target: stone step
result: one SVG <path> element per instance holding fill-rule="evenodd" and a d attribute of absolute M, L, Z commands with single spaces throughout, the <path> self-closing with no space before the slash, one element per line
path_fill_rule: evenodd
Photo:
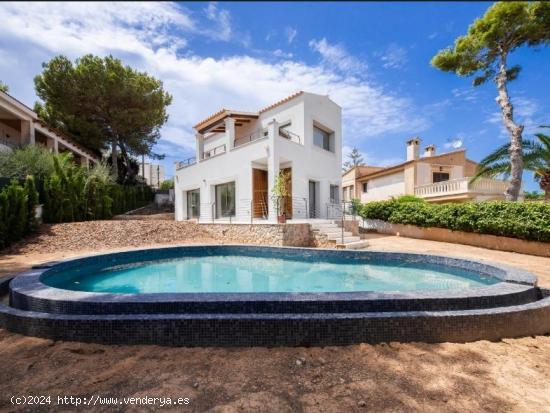
<path fill-rule="evenodd" d="M 325 224 L 311 224 L 313 230 L 326 231 L 338 228 L 340 227 L 336 224 L 332 223 L 327 223 Z"/>
<path fill-rule="evenodd" d="M 360 249 L 365 248 L 369 245 L 367 240 L 358 240 L 360 241 L 356 241 L 342 244 L 336 244 L 336 248 L 349 249 Z"/>
<path fill-rule="evenodd" d="M 338 231 L 334 232 L 329 232 L 323 233 L 328 237 L 326 238 L 331 239 L 338 240 L 342 238 L 342 233 L 341 231 Z M 344 234 L 344 238 L 353 237 L 353 235 L 351 232 L 345 231 Z"/>
<path fill-rule="evenodd" d="M 344 244 L 359 241 L 361 238 L 358 236 L 346 236 L 348 237 L 344 237 L 343 242 Z M 333 238 L 329 240 L 335 241 L 338 243 L 342 243 L 342 238 L 340 237 L 338 238 Z"/>

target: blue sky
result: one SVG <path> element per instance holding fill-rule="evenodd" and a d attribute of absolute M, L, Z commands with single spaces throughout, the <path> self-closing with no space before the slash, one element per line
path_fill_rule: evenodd
<path fill-rule="evenodd" d="M 32 79 L 41 69 L 41 63 L 60 53 L 75 58 L 87 53 L 118 56 L 126 63 L 160 78 L 174 99 L 169 111 L 170 116 L 156 150 L 167 155 L 164 161 L 168 175 L 173 174 L 173 162 L 193 155 L 194 134 L 192 125 L 222 107 L 254 111 L 299 89 L 328 95 L 343 107 L 344 153 L 357 146 L 369 164 L 386 165 L 402 161 L 405 156 L 405 140 L 414 135 L 420 136 L 425 144 L 436 144 L 439 152 L 465 146 L 471 159 L 478 160 L 507 139 L 495 101 L 496 91 L 492 82 L 474 89 L 469 79 L 438 71 L 428 65 L 431 57 L 465 31 L 474 18 L 481 15 L 491 3 L 408 2 L 404 3 L 308 3 L 292 2 L 264 3 L 206 3 L 64 3 L 0 3 L 0 19 L 3 23 L 0 39 L 0 79 L 8 84 L 13 95 L 32 107 L 36 98 Z M 550 90 L 549 74 L 550 54 L 548 49 L 535 50 L 524 48 L 512 54 L 510 63 L 524 67 L 520 77 L 509 86 L 518 120 L 525 124 L 525 137 L 530 137 L 540 124 L 549 124 Z M 526 175 L 526 189 L 537 189 L 530 175 Z"/>

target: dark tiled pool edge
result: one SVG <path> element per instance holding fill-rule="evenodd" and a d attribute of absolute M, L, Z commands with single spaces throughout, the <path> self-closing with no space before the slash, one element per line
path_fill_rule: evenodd
<path fill-rule="evenodd" d="M 492 340 L 550 333 L 550 290 L 539 290 L 545 297 L 535 302 L 521 305 L 479 310 L 425 312 L 402 312 L 333 314 L 207 314 L 75 315 L 53 314 L 23 311 L 0 304 L 0 327 L 16 333 L 56 340 L 77 341 L 110 344 L 150 344 L 180 346 L 301 346 L 346 345 L 359 343 L 400 342 L 464 342 L 480 340 Z"/>
<path fill-rule="evenodd" d="M 536 278 L 528 273 L 502 266 L 438 256 L 357 251 L 312 250 L 297 248 L 273 248 L 278 253 L 300 252 L 306 256 L 344 254 L 351 259 L 375 253 L 380 258 L 390 256 L 422 261 L 429 259 L 445 265 L 465 266 L 494 276 L 505 282 L 478 289 L 476 295 L 469 291 L 440 292 L 440 297 L 435 292 L 408 294 L 405 300 L 417 302 L 416 307 L 382 308 L 378 306 L 351 308 L 366 298 L 360 294 L 347 296 L 337 294 L 311 295 L 300 295 L 289 298 L 287 294 L 268 294 L 254 302 L 247 312 L 223 312 L 222 306 L 217 313 L 203 312 L 209 307 L 202 307 L 199 312 L 173 313 L 85 314 L 69 313 L 80 305 L 69 304 L 75 297 L 56 295 L 60 290 L 34 296 L 28 301 L 23 300 L 18 303 L 28 311 L 0 304 L 0 327 L 17 333 L 59 340 L 68 340 L 114 344 L 148 344 L 198 346 L 284 346 L 343 345 L 363 342 L 374 343 L 392 341 L 459 342 L 550 333 L 550 291 L 536 288 Z M 47 264 L 36 268 L 20 280 L 28 280 L 19 285 L 19 279 L 14 282 L 19 287 L 37 287 L 36 280 L 41 272 L 51 267 Z M 116 297 L 97 301 L 99 294 L 88 301 L 94 306 L 105 305 L 108 311 L 116 307 Z M 146 298 L 151 311 L 166 305 L 165 311 L 170 311 L 170 297 L 161 295 L 166 299 L 151 303 L 150 297 Z M 402 294 L 370 294 L 369 299 L 381 298 L 393 300 Z M 455 308 L 444 300 L 450 294 L 455 303 L 460 302 L 464 308 Z M 243 302 L 239 294 L 230 301 L 229 309 Z M 0 294 L 8 292 L 8 282 L 4 279 L 0 284 Z M 133 310 L 139 310 L 142 297 L 134 297 Z M 94 256 L 86 259 L 114 259 L 114 253 L 103 256 Z M 188 305 L 198 304 L 201 297 L 188 297 Z M 273 303 L 269 310 L 250 312 L 268 303 Z M 276 312 L 290 304 L 294 306 L 292 312 Z M 179 247 L 164 249 L 167 255 L 177 253 Z M 447 306 L 445 310 L 433 305 L 435 300 Z M 242 249 L 242 246 L 208 247 Z M 223 297 L 209 297 L 215 302 L 223 301 Z M 263 247 L 245 247 L 250 252 Z M 64 265 L 74 264 L 75 260 L 68 260 Z M 136 252 L 123 253 L 128 258 Z M 348 308 L 341 304 L 351 301 Z M 53 304 L 46 301 L 56 297 Z M 417 303 L 431 303 L 423 307 Z M 479 306 L 473 309 L 467 303 Z M 48 289 L 37 289 L 42 293 Z"/>

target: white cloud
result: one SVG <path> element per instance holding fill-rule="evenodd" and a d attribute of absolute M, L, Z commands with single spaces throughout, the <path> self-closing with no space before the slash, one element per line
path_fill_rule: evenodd
<path fill-rule="evenodd" d="M 74 4 L 42 3 L 25 4 L 0 3 L 0 19 L 3 23 L 0 47 L 2 54 L 17 56 L 17 65 L 14 67 L 0 59 L 0 71 L 5 82 L 9 84 L 14 95 L 31 105 L 36 98 L 32 90 L 32 79 L 40 70 L 39 64 L 62 52 L 73 59 L 87 53 L 105 55 L 110 53 L 123 59 L 125 63 L 158 77 L 174 98 L 169 110 L 170 119 L 162 131 L 161 145 L 179 145 L 182 158 L 193 151 L 194 135 L 192 125 L 224 106 L 244 110 L 256 110 L 297 90 L 327 94 L 343 108 L 343 134 L 346 144 L 355 145 L 367 138 L 393 133 L 402 133 L 409 136 L 426 128 L 427 120 L 420 115 L 409 98 L 392 94 L 364 74 L 364 63 L 347 53 L 341 45 L 330 45 L 326 40 L 312 41 L 311 46 L 321 54 L 322 62 L 316 65 L 290 60 L 292 56 L 282 54 L 276 62 L 243 55 L 235 55 L 222 58 L 200 56 L 188 50 L 182 54 L 185 33 L 211 35 L 200 32 L 201 24 L 192 19 L 187 11 L 180 6 L 167 3 L 97 4 L 82 3 Z M 204 12 L 219 22 L 227 21 L 216 4 L 210 4 Z M 172 149 L 170 157 L 177 156 Z"/>
<path fill-rule="evenodd" d="M 451 90 L 451 92 L 455 98 L 460 99 L 462 99 L 468 102 L 475 102 L 477 101 L 479 97 L 477 89 L 473 87 L 467 87 L 465 88 L 455 88 Z"/>
<path fill-rule="evenodd" d="M 230 40 L 232 35 L 231 18 L 229 11 L 224 9 L 218 9 L 216 2 L 212 2 L 204 9 L 207 19 L 215 23 L 215 27 L 210 30 L 205 31 L 212 37 L 216 39 L 226 41 Z"/>
<path fill-rule="evenodd" d="M 284 52 L 284 51 L 280 49 L 277 49 L 273 51 L 273 55 L 277 57 L 285 58 L 289 59 L 293 57 L 293 54 L 289 52 Z"/>
<path fill-rule="evenodd" d="M 453 138 L 447 139 L 447 141 L 444 145 L 444 148 L 449 149 L 456 150 L 462 148 L 464 144 L 464 137 L 460 134 L 458 134 L 457 137 Z"/>
<path fill-rule="evenodd" d="M 529 138 L 529 136 L 539 131 L 539 126 L 544 123 L 545 119 L 538 102 L 534 100 L 523 97 L 511 98 L 514 109 L 514 119 L 516 123 L 524 125 L 523 137 Z M 499 126 L 499 137 L 503 139 L 509 138 L 509 134 L 502 121 L 502 112 L 499 110 L 494 112 L 487 118 L 487 122 Z"/>
<path fill-rule="evenodd" d="M 407 53 L 406 49 L 395 44 L 390 44 L 384 51 L 377 53 L 377 54 L 382 62 L 384 68 L 398 69 L 405 66 L 408 60 Z"/>
<path fill-rule="evenodd" d="M 308 43 L 310 47 L 321 55 L 323 63 L 332 68 L 336 68 L 346 73 L 356 73 L 366 71 L 366 64 L 347 52 L 343 45 L 337 44 L 331 44 L 324 38 L 320 40 L 312 40 Z"/>
<path fill-rule="evenodd" d="M 296 29 L 292 27 L 286 27 L 285 30 L 285 34 L 287 38 L 288 43 L 291 44 L 294 40 L 297 35 L 298 32 L 297 29 Z"/>
<path fill-rule="evenodd" d="M 431 33 L 429 36 L 428 34 L 428 39 L 433 40 L 431 39 L 435 39 L 438 35 L 438 32 L 435 32 Z"/>

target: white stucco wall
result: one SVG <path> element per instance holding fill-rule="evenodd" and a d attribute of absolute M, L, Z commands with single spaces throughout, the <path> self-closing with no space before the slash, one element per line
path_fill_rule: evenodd
<path fill-rule="evenodd" d="M 201 220 L 211 220 L 211 204 L 214 200 L 215 185 L 227 182 L 235 181 L 236 213 L 236 221 L 244 221 L 249 220 L 252 196 L 252 168 L 267 170 L 270 156 L 277 158 L 279 168 L 292 167 L 292 196 L 297 199 L 309 198 L 308 186 L 310 180 L 317 182 L 319 192 L 317 201 L 319 215 L 326 214 L 326 205 L 329 201 L 331 184 L 341 186 L 341 108 L 325 96 L 304 93 L 298 97 L 261 114 L 257 122 L 251 122 L 249 128 L 237 128 L 235 135 L 237 138 L 261 128 L 269 128 L 269 124 L 274 120 L 279 124 L 292 123 L 287 129 L 300 137 L 300 142 L 294 142 L 276 135 L 274 139 L 264 138 L 234 148 L 227 153 L 216 156 L 175 172 L 175 188 L 176 220 L 187 219 L 186 191 L 200 189 L 201 205 Z M 313 145 L 313 122 L 319 123 L 334 132 L 335 152 L 330 152 Z M 224 133 L 211 142 L 205 141 L 205 151 L 223 143 L 225 138 Z M 301 218 L 297 208 L 294 209 L 294 218 Z M 301 208 L 302 218 L 306 217 L 306 208 Z"/>
<path fill-rule="evenodd" d="M 361 201 L 366 202 L 376 200 L 382 200 L 389 199 L 394 196 L 399 196 L 405 194 L 405 187 L 404 172 L 402 171 L 394 174 L 383 176 L 378 178 L 370 179 L 368 182 L 368 193 L 361 193 Z"/>

